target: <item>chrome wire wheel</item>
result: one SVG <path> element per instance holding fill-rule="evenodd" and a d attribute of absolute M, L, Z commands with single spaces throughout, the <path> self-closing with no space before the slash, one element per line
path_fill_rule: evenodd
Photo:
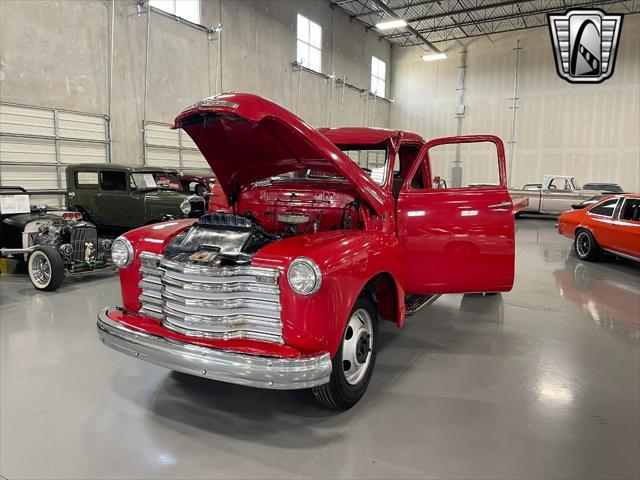
<path fill-rule="evenodd" d="M 51 263 L 45 254 L 40 251 L 35 251 L 29 260 L 30 267 L 29 272 L 32 281 L 37 288 L 44 288 L 48 286 L 51 280 L 52 270 Z"/>
<path fill-rule="evenodd" d="M 373 323 L 369 313 L 365 308 L 361 308 L 352 313 L 344 333 L 342 349 L 342 361 L 345 379 L 349 385 L 357 385 L 364 377 L 369 369 L 371 356 L 371 351 L 373 347 Z"/>
<path fill-rule="evenodd" d="M 586 231 L 581 231 L 578 235 L 576 239 L 576 250 L 578 254 L 581 258 L 588 256 L 592 247 L 590 235 Z"/>

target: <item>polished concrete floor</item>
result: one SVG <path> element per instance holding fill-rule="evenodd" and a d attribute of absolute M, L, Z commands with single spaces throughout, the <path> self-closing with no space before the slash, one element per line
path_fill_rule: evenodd
<path fill-rule="evenodd" d="M 521 219 L 517 222 L 517 277 L 514 291 L 497 297 L 446 296 L 410 319 L 401 331 L 389 324 L 382 326 L 381 349 L 372 385 L 360 405 L 339 415 L 319 408 L 307 392 L 274 392 L 249 389 L 176 374 L 111 351 L 96 341 L 95 314 L 101 307 L 118 302 L 119 288 L 115 277 L 67 283 L 56 293 L 36 293 L 24 275 L 10 275 L 0 278 L 1 402 L 0 474 L 8 479 L 29 478 L 502 478 L 622 479 L 640 477 L 640 271 L 638 265 L 613 259 L 593 264 L 576 261 L 569 241 L 556 234 L 553 220 Z"/>

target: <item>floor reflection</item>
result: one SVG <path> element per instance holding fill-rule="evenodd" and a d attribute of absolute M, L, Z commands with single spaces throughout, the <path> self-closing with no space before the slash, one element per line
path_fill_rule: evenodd
<path fill-rule="evenodd" d="M 621 327 L 640 328 L 640 272 L 637 265 L 632 262 L 620 261 L 612 257 L 603 259 L 597 263 L 584 262 L 571 255 L 565 261 L 564 268 L 556 269 L 553 273 L 553 277 L 562 297 L 570 300 L 582 308 L 585 313 L 598 325 L 612 330 Z M 638 329 L 631 334 L 638 337 Z"/>

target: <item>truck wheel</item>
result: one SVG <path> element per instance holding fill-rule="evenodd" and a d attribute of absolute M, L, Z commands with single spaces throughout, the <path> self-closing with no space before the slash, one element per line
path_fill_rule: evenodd
<path fill-rule="evenodd" d="M 28 262 L 28 273 L 33 286 L 37 289 L 43 291 L 54 291 L 59 287 L 64 279 L 65 273 L 64 264 L 61 256 L 53 247 L 44 245 L 36 247 L 29 257 Z"/>
<path fill-rule="evenodd" d="M 357 403 L 364 394 L 367 388 L 373 373 L 377 351 L 377 334 L 378 330 L 376 309 L 372 301 L 364 296 L 360 296 L 354 306 L 344 331 L 341 344 L 332 361 L 332 370 L 330 382 L 312 389 L 315 398 L 326 407 L 337 410 L 347 410 Z"/>
<path fill-rule="evenodd" d="M 582 260 L 592 261 L 597 259 L 601 252 L 600 248 L 591 232 L 585 229 L 581 229 L 576 232 L 574 244 L 574 249 L 577 256 Z"/>

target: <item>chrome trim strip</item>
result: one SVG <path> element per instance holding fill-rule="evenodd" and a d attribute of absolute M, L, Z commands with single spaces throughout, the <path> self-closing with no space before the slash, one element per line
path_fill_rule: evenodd
<path fill-rule="evenodd" d="M 219 308 L 215 309 L 211 308 L 185 305 L 165 299 L 164 306 L 165 311 L 172 311 L 177 313 L 179 317 L 193 315 L 202 318 L 216 319 L 220 320 L 228 316 L 245 316 L 249 315 L 264 318 L 272 318 L 280 323 L 280 311 L 270 311 L 257 308 L 244 307 L 224 308 Z"/>
<path fill-rule="evenodd" d="M 98 313 L 97 330 L 100 341 L 114 350 L 166 368 L 189 374 L 226 382 L 260 388 L 275 389 L 301 389 L 321 385 L 329 381 L 332 367 L 329 355 L 326 351 L 315 356 L 290 359 L 243 354 L 199 346 L 169 339 L 131 328 L 108 317 L 109 307 Z"/>
<path fill-rule="evenodd" d="M 614 250 L 608 249 L 603 248 L 604 251 L 610 254 L 634 261 L 640 262 L 640 257 L 636 257 L 632 255 L 619 252 L 618 252 Z"/>
<path fill-rule="evenodd" d="M 27 254 L 32 252 L 36 247 L 37 246 L 30 246 L 32 247 L 22 248 L 4 248 L 0 249 L 0 255 L 5 256 L 15 255 L 22 254 Z"/>
<path fill-rule="evenodd" d="M 268 307 L 280 310 L 279 295 L 275 294 L 256 292 L 211 292 L 199 290 L 190 290 L 185 292 L 185 289 L 168 284 L 166 284 L 163 290 L 168 298 L 174 299 L 186 303 L 209 305 L 214 306 L 215 302 L 232 301 L 252 301 L 256 303 L 263 304 Z"/>
<path fill-rule="evenodd" d="M 252 330 L 246 327 L 231 330 L 227 329 L 223 331 L 214 329 L 210 330 L 203 329 L 201 325 L 197 325 L 197 329 L 193 329 L 179 325 L 173 322 L 174 318 L 169 316 L 164 319 L 163 325 L 167 328 L 171 330 L 193 338 L 199 338 L 223 340 L 241 339 L 248 340 L 256 340 L 273 343 L 285 344 L 278 330 L 271 333 L 265 329 L 261 331 Z"/>
<path fill-rule="evenodd" d="M 279 274 L 278 270 L 274 269 L 258 267 L 211 267 L 203 265 L 187 265 L 168 259 L 163 259 L 161 265 L 163 268 L 186 274 L 197 274 L 215 277 L 229 277 L 246 276 L 261 277 L 278 278 Z"/>
<path fill-rule="evenodd" d="M 201 292 L 218 292 L 222 293 L 241 292 L 249 292 L 270 294 L 279 295 L 280 292 L 278 286 L 262 285 L 258 285 L 254 283 L 242 283 L 236 282 L 209 284 L 188 282 L 172 278 L 165 276 L 163 279 L 165 285 L 170 285 L 186 291 Z"/>

